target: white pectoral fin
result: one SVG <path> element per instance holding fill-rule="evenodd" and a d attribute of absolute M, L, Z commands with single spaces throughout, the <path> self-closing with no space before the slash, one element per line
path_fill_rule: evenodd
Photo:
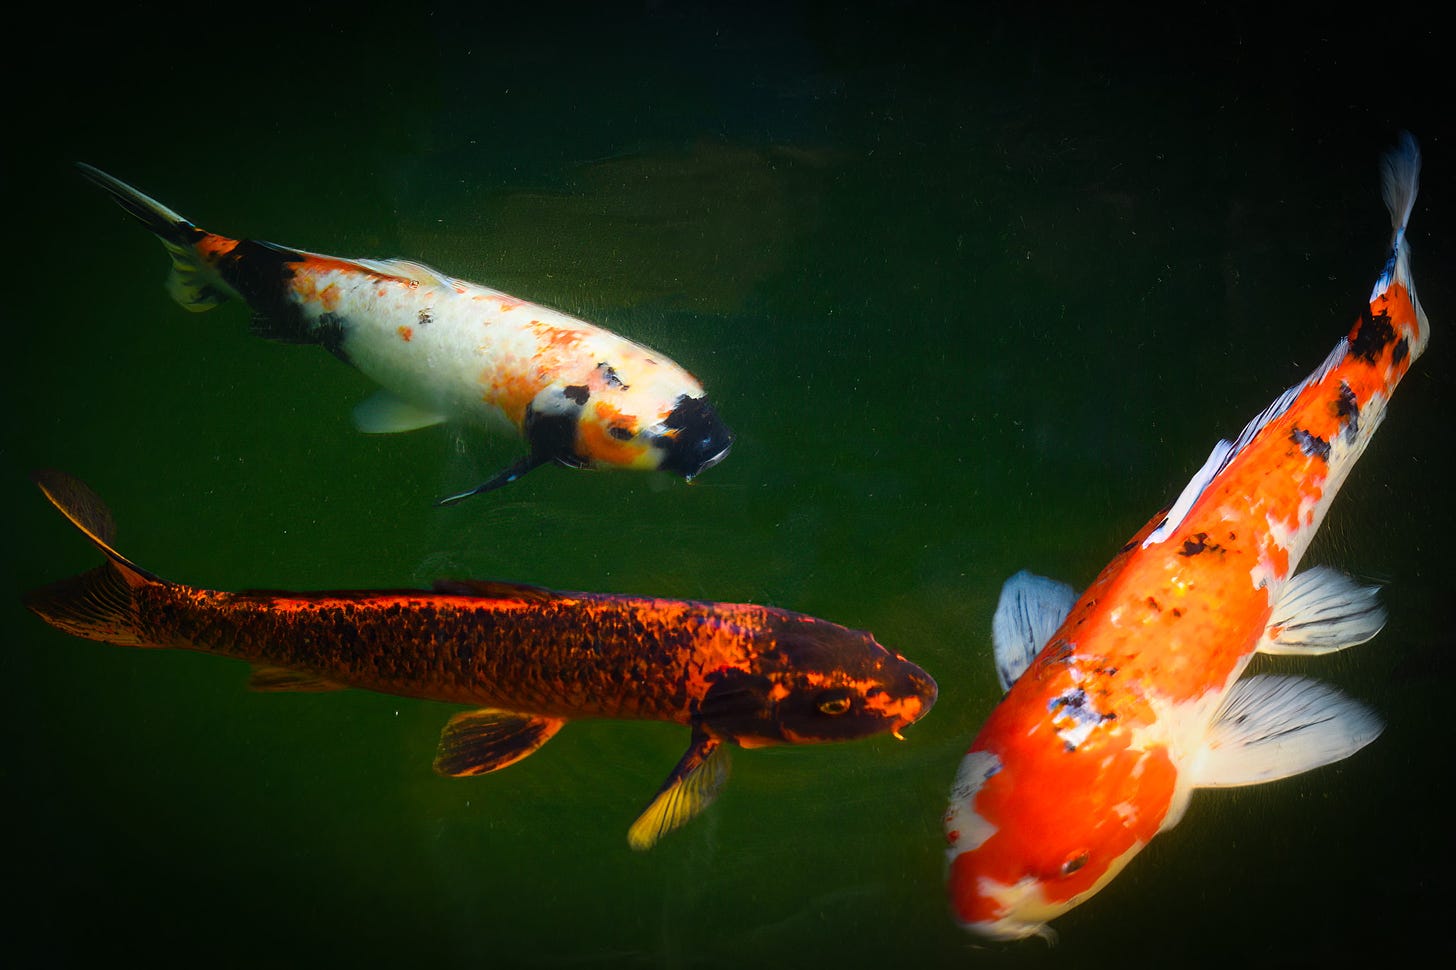
<path fill-rule="evenodd" d="M 357 405 L 353 411 L 353 421 L 358 430 L 365 433 L 380 434 L 408 432 L 442 423 L 446 420 L 445 416 L 433 410 L 424 408 L 406 401 L 385 390 L 380 390 Z"/>
<path fill-rule="evenodd" d="M 1256 649 L 1267 654 L 1298 655 L 1316 655 L 1333 652 L 1368 641 L 1381 630 L 1387 619 L 1386 611 L 1378 602 L 1378 587 L 1360 585 L 1350 577 L 1328 567 L 1315 567 L 1292 577 L 1281 592 L 1264 635 Z"/>
<path fill-rule="evenodd" d="M 993 643 L 998 679 L 1004 692 L 1028 667 L 1052 635 L 1062 624 L 1076 599 L 1076 592 L 1066 584 L 1022 570 L 1004 582 L 993 620 Z"/>
<path fill-rule="evenodd" d="M 1344 759 L 1375 739 L 1383 728 L 1383 722 L 1370 708 L 1316 681 L 1290 676 L 1258 675 L 1235 682 L 1208 733 L 1206 747 L 1195 767 L 1193 785 L 1199 787 L 1234 787 L 1282 779 Z"/>

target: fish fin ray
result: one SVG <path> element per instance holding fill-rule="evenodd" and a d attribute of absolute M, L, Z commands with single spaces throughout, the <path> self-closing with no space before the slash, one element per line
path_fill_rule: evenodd
<path fill-rule="evenodd" d="M 1292 676 L 1258 675 L 1238 681 L 1231 688 L 1211 726 L 1206 747 L 1194 770 L 1192 785 L 1199 787 L 1234 787 L 1278 780 L 1345 759 L 1376 738 L 1383 728 L 1383 722 L 1370 708 L 1317 681 Z"/>
<path fill-rule="evenodd" d="M 485 774 L 510 766 L 535 752 L 567 723 L 565 719 L 483 708 L 459 713 L 451 717 L 441 734 L 433 769 L 443 776 L 460 777 Z"/>
<path fill-rule="evenodd" d="M 440 424 L 446 420 L 445 416 L 434 410 L 411 403 L 386 390 L 380 390 L 355 406 L 352 413 L 354 425 L 361 432 L 371 434 L 384 434 L 408 432 Z"/>
<path fill-rule="evenodd" d="M 31 477 L 48 500 L 108 557 L 106 564 L 79 575 L 25 593 L 24 604 L 48 623 L 72 635 L 122 646 L 158 647 L 147 638 L 138 620 L 135 592 L 138 587 L 166 582 L 128 560 L 112 547 L 116 531 L 114 520 L 105 503 L 86 484 L 63 472 L 47 469 L 34 472 Z"/>
<path fill-rule="evenodd" d="M 1275 606 L 1265 633 L 1257 649 L 1264 654 L 1309 656 L 1330 653 L 1366 642 L 1379 633 L 1388 617 L 1378 600 L 1379 586 L 1362 586 L 1349 576 L 1327 567 L 1315 567 L 1296 575 L 1285 585 Z"/>
<path fill-rule="evenodd" d="M 628 842 L 632 848 L 639 851 L 650 849 L 666 834 L 682 826 L 705 810 L 720 793 L 729 775 L 730 761 L 726 747 L 718 740 L 695 730 L 692 742 L 682 758 L 647 807 L 628 829 Z"/>
<path fill-rule="evenodd" d="M 993 620 L 994 654 L 998 678 L 1003 691 L 1007 691 L 1028 667 L 1065 619 L 1076 599 L 1076 593 L 1069 585 L 1022 570 L 1004 582 Z"/>
<path fill-rule="evenodd" d="M 279 692 L 312 693 L 334 691 L 347 689 L 347 685 L 337 683 L 313 674 L 274 666 L 259 665 L 254 668 L 249 681 L 249 689 L 261 692 Z"/>

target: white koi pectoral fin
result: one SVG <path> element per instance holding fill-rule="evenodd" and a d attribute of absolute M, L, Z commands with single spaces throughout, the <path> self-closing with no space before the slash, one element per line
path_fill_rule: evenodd
<path fill-rule="evenodd" d="M 1316 681 L 1290 676 L 1259 675 L 1235 682 L 1209 731 L 1206 748 L 1195 765 L 1192 782 L 1195 787 L 1235 787 L 1282 779 L 1344 759 L 1375 739 L 1383 730 L 1383 722 L 1370 708 Z"/>
<path fill-rule="evenodd" d="M 1009 578 L 1003 585 L 993 620 L 993 640 L 998 679 L 1004 692 L 1011 686 L 1029 666 L 1051 636 L 1062 624 L 1075 601 L 1077 594 L 1069 585 L 1022 570 Z"/>
<path fill-rule="evenodd" d="M 433 768 L 440 775 L 456 777 L 486 774 L 509 766 L 527 757 L 547 742 L 567 722 L 563 719 L 489 709 L 480 709 L 455 714 L 442 731 Z"/>
<path fill-rule="evenodd" d="M 728 752 L 721 742 L 696 731 L 691 745 L 650 804 L 629 828 L 628 841 L 632 848 L 640 851 L 649 849 L 668 833 L 680 827 L 698 815 L 714 801 L 727 781 L 730 765 Z"/>
<path fill-rule="evenodd" d="M 1327 567 L 1316 567 L 1293 576 L 1283 588 L 1263 637 L 1257 648 L 1261 653 L 1277 655 L 1319 655 L 1333 652 L 1366 642 L 1378 634 L 1386 622 L 1387 614 L 1378 601 L 1379 587 L 1361 585 L 1349 576 Z"/>
<path fill-rule="evenodd" d="M 249 683 L 249 688 L 256 691 L 269 692 L 313 693 L 334 691 L 347 689 L 346 685 L 341 684 L 307 673 L 277 667 L 257 666 L 253 670 Z"/>
<path fill-rule="evenodd" d="M 381 390 L 356 405 L 352 412 L 353 422 L 360 432 L 372 434 L 386 434 L 408 432 L 443 423 L 446 419 L 444 415 L 434 410 L 421 407 L 404 400 L 385 390 Z"/>

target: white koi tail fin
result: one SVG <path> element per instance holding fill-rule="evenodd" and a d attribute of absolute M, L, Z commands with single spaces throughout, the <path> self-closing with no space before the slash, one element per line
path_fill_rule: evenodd
<path fill-rule="evenodd" d="M 1392 228 L 1391 251 L 1384 269 L 1374 286 L 1370 297 L 1371 303 L 1386 293 L 1393 283 L 1405 288 L 1416 317 L 1416 329 L 1409 337 L 1409 352 L 1412 360 L 1420 355 L 1426 345 L 1429 335 L 1428 319 L 1417 298 L 1410 269 L 1410 249 L 1406 236 L 1407 227 L 1414 207 L 1418 191 L 1421 160 L 1419 148 L 1410 132 L 1402 132 L 1399 143 L 1382 158 L 1382 195 L 1391 218 Z"/>
<path fill-rule="evenodd" d="M 85 163 L 77 163 L 80 170 L 90 180 L 107 191 L 118 205 L 140 222 L 160 240 L 172 260 L 172 271 L 167 282 L 168 293 L 182 306 L 195 312 L 205 311 L 225 301 L 231 292 L 214 270 L 200 255 L 195 244 L 207 234 L 175 212 L 124 182 Z"/>
<path fill-rule="evenodd" d="M 61 471 L 43 470 L 31 476 L 49 500 L 107 556 L 108 562 L 83 574 L 26 593 L 24 604 L 52 626 L 77 637 L 125 646 L 144 647 L 158 646 L 147 637 L 139 620 L 136 596 L 137 589 L 166 582 L 132 563 L 111 547 L 116 528 L 108 507 L 84 484 Z"/>

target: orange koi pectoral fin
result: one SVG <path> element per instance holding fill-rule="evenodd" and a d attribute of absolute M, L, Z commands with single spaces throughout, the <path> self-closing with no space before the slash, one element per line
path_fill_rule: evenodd
<path fill-rule="evenodd" d="M 713 803 L 727 781 L 730 764 L 728 752 L 721 742 L 698 729 L 694 733 L 689 748 L 652 801 L 629 829 L 628 842 L 633 849 L 640 851 L 650 849 L 665 835 L 687 823 Z"/>
<path fill-rule="evenodd" d="M 507 767 L 525 758 L 541 747 L 567 722 L 563 719 L 489 709 L 480 709 L 455 714 L 442 731 L 433 768 L 440 775 L 459 777 L 485 774 Z"/>
<path fill-rule="evenodd" d="M 346 685 L 333 682 L 312 674 L 278 667 L 256 666 L 249 680 L 249 688 L 256 691 L 269 692 L 317 693 L 347 689 Z"/>

